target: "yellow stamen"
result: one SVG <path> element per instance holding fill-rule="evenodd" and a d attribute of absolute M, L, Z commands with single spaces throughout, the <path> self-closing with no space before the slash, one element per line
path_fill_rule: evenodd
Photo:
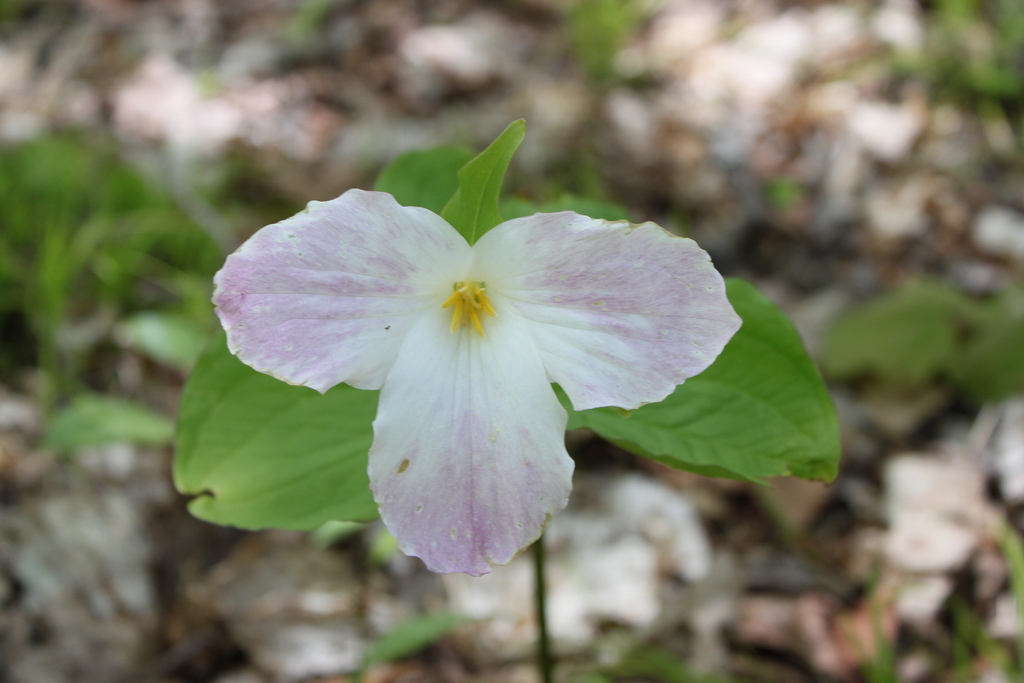
<path fill-rule="evenodd" d="M 481 337 L 485 335 L 480 318 L 481 310 L 494 318 L 495 311 L 486 294 L 485 284 L 481 282 L 462 281 L 453 284 L 454 293 L 442 304 L 442 308 L 454 307 L 451 328 L 453 334 L 463 326 L 471 325 Z"/>

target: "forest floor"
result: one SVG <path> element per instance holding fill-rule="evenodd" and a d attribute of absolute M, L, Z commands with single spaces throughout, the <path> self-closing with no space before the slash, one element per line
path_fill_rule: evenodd
<path fill-rule="evenodd" d="M 482 149 L 513 119 L 525 118 L 529 128 L 506 185 L 516 196 L 542 202 L 572 195 L 623 205 L 635 221 L 650 220 L 699 241 L 725 275 L 749 279 L 789 314 L 829 383 L 841 424 L 843 455 L 839 477 L 829 484 L 784 478 L 767 487 L 676 472 L 578 431 L 568 437 L 577 468 L 572 502 L 547 531 L 551 620 L 560 681 L 1009 683 L 1024 680 L 1024 638 L 1013 588 L 1024 594 L 1024 555 L 1014 555 L 1024 518 L 1024 222 L 1024 11 L 1013 5 L 887 1 L 652 0 L 436 0 L 12 0 L 0 8 L 0 683 L 256 683 L 353 680 L 364 661 L 366 682 L 536 681 L 530 554 L 484 578 L 437 576 L 393 549 L 379 524 L 346 530 L 241 532 L 196 520 L 172 485 L 170 426 L 191 362 L 217 325 L 208 302 L 214 272 L 227 254 L 260 227 L 352 187 L 370 187 L 378 170 L 402 152 L 448 143 Z M 468 622 L 424 622 L 423 647 L 396 661 L 367 661 L 370 645 L 413 617 L 451 612 Z M 128 417 L 81 397 L 125 399 L 144 413 Z M 996 323 L 962 323 L 956 306 L 996 311 Z M 881 310 L 857 308 L 885 294 Z"/>

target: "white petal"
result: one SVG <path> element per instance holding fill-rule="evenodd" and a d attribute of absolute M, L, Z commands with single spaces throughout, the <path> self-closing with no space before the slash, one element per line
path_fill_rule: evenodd
<path fill-rule="evenodd" d="M 291 383 L 306 385 L 323 392 L 342 381 L 363 389 L 379 389 L 407 332 L 424 310 L 432 310 L 449 295 L 452 283 L 464 277 L 471 252 L 465 240 L 441 218 L 425 209 L 400 206 L 389 194 L 351 190 L 333 201 L 310 203 L 305 211 L 281 222 L 263 228 L 231 255 L 215 278 L 214 302 L 228 337 L 229 348 L 246 364 Z"/>
<path fill-rule="evenodd" d="M 724 283 L 705 252 L 691 240 L 673 236 L 651 222 L 639 225 L 593 219 L 570 212 L 536 215 L 505 222 L 484 235 L 474 247 L 474 264 L 470 277 L 487 277 L 487 289 L 496 308 L 511 311 L 528 320 L 550 380 L 561 385 L 577 410 L 613 405 L 628 408 L 662 400 L 686 379 L 703 371 L 718 355 L 742 322 L 726 298 Z"/>
<path fill-rule="evenodd" d="M 466 328 L 452 334 L 448 310 L 425 316 L 411 329 L 381 393 L 369 463 L 371 486 L 383 519 L 405 553 L 421 558 L 431 571 L 482 574 L 509 562 L 520 550 L 539 537 L 547 521 L 565 506 L 571 487 L 572 462 L 565 451 L 564 434 L 567 416 L 553 393 L 532 340 L 520 321 L 498 308 L 496 317 L 484 319 L 485 338 Z"/>

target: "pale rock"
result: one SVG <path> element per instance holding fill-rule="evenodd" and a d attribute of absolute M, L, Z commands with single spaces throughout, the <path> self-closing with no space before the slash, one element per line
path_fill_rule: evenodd
<path fill-rule="evenodd" d="M 516 69 L 521 43 L 511 32 L 506 21 L 499 17 L 484 13 L 476 13 L 456 24 L 417 27 L 404 37 L 398 47 L 401 64 L 398 72 L 401 90 L 411 99 L 430 101 L 448 93 L 474 90 L 510 76 Z"/>
<path fill-rule="evenodd" d="M 810 22 L 813 39 L 812 51 L 814 63 L 844 61 L 853 57 L 868 44 L 869 36 L 860 15 L 852 8 L 835 4 L 827 4 L 813 11 Z"/>
<path fill-rule="evenodd" d="M 910 51 L 916 51 L 922 46 L 924 39 L 924 28 L 921 21 L 919 4 L 914 0 L 888 0 L 874 15 L 871 20 L 871 27 L 874 34 L 879 40 L 901 50 Z"/>
<path fill-rule="evenodd" d="M 578 502 L 553 520 L 546 533 L 549 619 L 552 636 L 566 646 L 577 647 L 591 642 L 602 622 L 615 621 L 641 631 L 653 627 L 662 611 L 659 593 L 663 572 L 693 581 L 708 576 L 711 564 L 710 544 L 689 497 L 657 481 L 634 474 L 613 480 L 596 478 L 577 480 L 574 501 L 594 499 L 594 507 L 584 507 Z M 482 621 L 475 632 L 480 644 L 494 652 L 528 653 L 535 635 L 532 602 L 522 597 L 532 593 L 532 560 L 525 553 L 510 564 L 478 579 L 454 573 L 443 577 L 453 610 Z"/>
<path fill-rule="evenodd" d="M 734 556 L 726 551 L 716 554 L 713 567 L 706 578 L 692 585 L 688 595 L 689 609 L 689 625 L 693 635 L 692 653 L 688 663 L 695 671 L 720 671 L 725 668 L 729 657 L 725 631 L 736 621 L 742 580 L 741 571 Z"/>
<path fill-rule="evenodd" d="M 674 2 L 652 19 L 649 37 L 646 48 L 646 59 L 651 68 L 657 71 L 668 71 L 692 58 L 696 51 L 716 41 L 721 30 L 721 26 L 725 18 L 725 8 L 719 3 L 701 0 L 690 2 Z"/>
<path fill-rule="evenodd" d="M 426 26 L 418 29 L 408 35 L 399 46 L 399 54 L 414 70 L 416 77 L 423 79 L 451 79 L 457 86 L 469 89 L 481 86 L 497 74 L 497 65 L 492 59 L 485 42 L 474 32 L 455 26 Z"/>
<path fill-rule="evenodd" d="M 797 600 L 796 628 L 804 655 L 816 670 L 840 679 L 846 679 L 855 668 L 855 664 L 845 644 L 836 632 L 836 618 L 841 606 L 833 596 L 812 592 L 803 593 Z M 850 620 L 847 630 L 851 635 L 856 624 Z"/>
<path fill-rule="evenodd" d="M 623 79 L 635 79 L 641 77 L 652 69 L 647 51 L 640 45 L 627 45 L 618 51 L 614 56 L 612 62 L 612 71 Z"/>
<path fill-rule="evenodd" d="M 109 617 L 122 610 L 144 619 L 154 617 L 156 606 L 155 591 L 146 571 L 150 553 L 140 512 L 124 494 L 108 491 L 101 500 L 81 491 L 77 495 L 43 500 L 30 514 L 30 523 L 33 534 L 13 559 L 14 572 L 26 589 L 26 603 L 32 609 L 45 609 L 54 601 L 68 600 L 73 593 L 81 591 L 97 618 Z"/>
<path fill-rule="evenodd" d="M 238 111 L 217 98 L 203 99 L 195 79 L 173 59 L 165 56 L 151 56 L 145 60 L 130 80 L 113 94 L 114 126 L 123 134 L 146 140 L 165 141 L 191 149 L 216 151 L 237 134 L 241 126 L 241 117 Z"/>
<path fill-rule="evenodd" d="M 948 277 L 952 283 L 967 293 L 977 296 L 985 296 L 995 294 L 1009 286 L 1008 275 L 1005 269 L 994 263 L 971 259 L 953 261 L 949 264 Z"/>
<path fill-rule="evenodd" d="M 626 537 L 607 542 L 597 526 L 602 523 L 584 518 L 572 519 L 570 513 L 561 513 L 558 530 L 552 522 L 547 535 L 574 534 L 573 545 L 566 547 L 552 542 L 547 561 L 548 616 L 551 636 L 564 645 L 583 646 L 593 638 L 601 621 L 611 620 L 636 628 L 649 627 L 659 615 L 657 557 L 652 547 L 637 537 Z M 496 652 L 527 653 L 535 636 L 535 625 L 532 601 L 522 598 L 533 593 L 533 573 L 532 560 L 527 554 L 483 577 L 470 577 L 460 574 L 445 575 L 443 579 L 454 611 L 482 621 L 475 634 L 485 647 Z"/>
<path fill-rule="evenodd" d="M 279 44 L 269 37 L 255 36 L 233 42 L 226 47 L 218 67 L 218 75 L 225 87 L 233 88 L 245 86 L 257 81 L 260 77 L 275 72 L 282 62 L 283 50 Z"/>
<path fill-rule="evenodd" d="M 195 76 L 169 57 L 157 55 L 146 58 L 130 79 L 113 93 L 113 116 L 115 129 L 121 136 L 153 142 L 167 143 L 173 148 L 201 156 L 217 155 L 231 140 L 240 139 L 256 147 L 276 148 L 296 158 L 313 159 L 320 155 L 326 138 L 332 134 L 337 120 L 311 102 L 308 85 L 297 79 L 265 80 L 226 90 L 209 96 L 202 92 Z"/>
<path fill-rule="evenodd" d="M 364 644 L 355 623 L 299 624 L 279 624 L 273 636 L 262 641 L 258 650 L 249 650 L 253 660 L 274 674 L 275 680 L 298 681 L 356 670 L 361 662 Z"/>
<path fill-rule="evenodd" d="M 897 680 L 901 683 L 927 683 L 932 680 L 934 669 L 934 659 L 931 653 L 926 654 L 915 652 L 901 657 L 896 664 Z"/>
<path fill-rule="evenodd" d="M 500 652 L 508 656 L 529 653 L 536 635 L 536 624 L 534 620 L 533 601 L 524 597 L 534 594 L 533 577 L 532 550 L 527 550 L 508 565 L 480 577 L 473 577 L 463 574 L 447 574 L 442 576 L 451 610 L 478 621 L 473 633 L 478 645 L 492 652 Z M 551 577 L 556 558 L 548 555 L 548 599 L 552 600 L 558 588 Z M 560 619 L 558 631 L 553 631 L 552 636 L 560 638 L 564 636 L 574 639 L 580 634 L 565 631 L 566 624 Z M 552 612 L 548 620 L 556 618 Z"/>
<path fill-rule="evenodd" d="M 19 588 L 13 616 L 31 619 L 34 630 L 48 634 L 37 642 L 20 642 L 17 632 L 10 635 L 4 663 L 12 680 L 50 682 L 80 680 L 81 672 L 88 671 L 92 680 L 127 680 L 152 656 L 158 622 L 158 600 L 151 572 L 153 559 L 142 513 L 119 489 L 106 489 L 100 493 L 77 486 L 56 496 L 36 497 L 17 510 L 0 516 L 0 537 L 11 543 L 9 569 Z"/>
<path fill-rule="evenodd" d="M 41 426 L 41 416 L 39 407 L 34 401 L 22 395 L 10 393 L 0 385 L 0 430 L 7 431 L 17 431 L 27 434 L 37 434 Z"/>
<path fill-rule="evenodd" d="M 832 231 L 852 220 L 860 218 L 861 202 L 857 198 L 868 174 L 869 166 L 867 156 L 861 146 L 849 135 L 839 135 L 829 149 L 817 221 L 825 231 Z"/>
<path fill-rule="evenodd" d="M 1009 257 L 1024 260 L 1024 213 L 1002 206 L 992 205 L 984 208 L 974 219 L 971 229 L 972 238 L 979 249 L 986 254 L 1002 257 Z"/>
<path fill-rule="evenodd" d="M 628 475 L 620 477 L 610 491 L 609 512 L 613 520 L 617 520 L 622 532 L 641 532 L 647 540 L 660 550 L 665 567 L 673 574 L 689 581 L 703 580 L 710 571 L 712 556 L 710 543 L 693 504 L 686 495 L 650 478 Z"/>
<path fill-rule="evenodd" d="M 843 119 L 858 100 L 859 95 L 856 87 L 853 83 L 846 81 L 832 81 L 823 83 L 819 83 L 808 86 L 806 93 L 805 104 L 807 115 L 822 122 L 830 122 Z"/>
<path fill-rule="evenodd" d="M 95 476 L 121 482 L 126 481 L 138 468 L 139 453 L 137 448 L 131 444 L 125 443 L 116 443 L 103 446 L 80 449 L 76 454 L 76 458 L 83 468 Z"/>
<path fill-rule="evenodd" d="M 0 44 L 0 102 L 5 102 L 25 93 L 32 83 L 35 66 L 35 51 L 25 46 L 10 45 Z"/>
<path fill-rule="evenodd" d="M 1024 400 L 1017 399 L 1006 402 L 1001 406 L 999 421 L 988 447 L 988 452 L 993 468 L 998 475 L 1002 495 L 1009 503 L 1019 503 L 1024 501 Z"/>
<path fill-rule="evenodd" d="M 61 126 L 74 126 L 78 127 L 99 126 L 102 115 L 102 104 L 101 97 L 92 86 L 82 80 L 73 80 L 64 85 L 55 104 L 54 116 Z"/>
<path fill-rule="evenodd" d="M 646 100 L 633 90 L 621 88 L 613 91 L 609 94 L 604 104 L 606 115 L 612 130 L 612 134 L 622 148 L 641 159 L 652 159 L 657 157 L 659 150 L 658 124 L 656 118 L 655 108 Z"/>
<path fill-rule="evenodd" d="M 394 559 L 407 556 L 400 552 L 395 552 L 388 560 L 387 567 L 388 573 L 407 590 L 400 590 L 395 593 L 389 592 L 379 594 L 372 600 L 366 602 L 363 614 L 367 628 L 371 633 L 382 634 L 388 633 L 405 622 L 416 617 L 419 611 L 418 598 L 410 599 L 409 591 L 416 595 L 422 592 L 422 588 L 417 586 L 417 577 L 424 577 L 422 562 L 413 557 L 411 571 L 406 572 L 404 566 L 395 571 Z M 386 531 L 381 521 L 375 524 L 379 529 L 377 533 L 381 534 Z M 371 540 L 368 544 L 372 549 L 376 542 Z"/>
<path fill-rule="evenodd" d="M 558 79 L 536 78 L 523 91 L 522 111 L 529 124 L 529 132 L 516 154 L 516 162 L 525 174 L 542 176 L 548 173 L 550 167 L 564 162 L 563 152 L 566 140 L 574 139 L 593 114 L 591 93 L 575 79 Z"/>
<path fill-rule="evenodd" d="M 678 85 L 669 87 L 654 96 L 652 110 L 652 122 L 658 127 L 655 131 L 655 140 L 660 156 L 675 160 L 682 174 L 693 175 L 692 182 L 702 182 L 699 177 L 716 170 L 708 160 L 709 149 L 708 131 L 713 132 L 722 123 L 718 115 L 729 110 L 726 103 L 698 99 L 694 90 Z M 695 173 L 693 168 L 701 168 L 700 173 Z"/>
<path fill-rule="evenodd" d="M 1007 591 L 996 598 L 993 611 L 987 626 L 988 633 L 991 637 L 1003 639 L 1016 639 L 1019 635 L 1021 626 L 1016 599 L 1012 592 Z"/>
<path fill-rule="evenodd" d="M 927 212 L 927 205 L 932 195 L 933 186 L 925 176 L 915 175 L 901 182 L 882 182 L 869 190 L 865 201 L 868 224 L 873 234 L 883 242 L 889 242 L 924 236 L 928 230 L 930 221 Z"/>
<path fill-rule="evenodd" d="M 896 613 L 901 620 L 925 627 L 932 625 L 954 587 L 954 582 L 950 577 L 939 575 L 930 575 L 902 580 L 896 594 L 895 605 Z"/>
<path fill-rule="evenodd" d="M 46 130 L 47 124 L 43 116 L 36 112 L 26 108 L 18 107 L 11 107 L 0 111 L 0 140 L 11 142 L 23 142 L 38 137 Z"/>
<path fill-rule="evenodd" d="M 550 592 L 550 624 L 552 633 L 564 640 L 582 645 L 593 639 L 599 622 L 610 620 L 626 625 L 633 629 L 643 629 L 651 627 L 660 613 L 658 561 L 655 549 L 646 541 L 634 536 L 627 536 L 605 544 L 582 546 L 571 550 L 551 569 L 550 580 L 555 589 Z"/>
<path fill-rule="evenodd" d="M 326 142 L 331 139 L 340 123 L 337 113 L 327 107 L 311 102 L 307 88 L 300 80 L 268 80 L 226 93 L 222 98 L 239 112 L 243 124 L 237 136 L 254 147 L 275 148 L 295 158 L 306 160 L 313 160 L 319 158 Z"/>
<path fill-rule="evenodd" d="M 789 649 L 793 644 L 797 614 L 797 604 L 795 598 L 772 595 L 747 595 L 741 599 L 735 626 L 737 636 L 741 642 L 756 647 L 765 647 L 781 650 Z"/>
<path fill-rule="evenodd" d="M 1004 671 L 990 664 L 985 670 L 978 674 L 976 678 L 972 679 L 972 683 L 1013 683 Z"/>
<path fill-rule="evenodd" d="M 777 61 L 760 59 L 730 43 L 715 43 L 697 51 L 693 58 L 689 77 L 686 82 L 687 89 L 702 108 L 718 107 L 707 118 L 727 115 L 728 108 L 737 103 L 760 106 L 782 92 L 789 86 L 792 74 L 787 65 Z"/>
<path fill-rule="evenodd" d="M 756 23 L 740 31 L 735 38 L 736 44 L 744 48 L 752 54 L 767 59 L 793 64 L 812 56 L 815 37 L 809 16 L 800 10 L 792 10 L 769 20 Z"/>
<path fill-rule="evenodd" d="M 216 678 L 212 683 L 266 683 L 266 679 L 256 670 L 250 668 L 246 668 L 228 672 Z"/>
<path fill-rule="evenodd" d="M 885 505 L 888 519 L 892 523 L 900 524 L 906 514 L 921 513 L 957 520 L 964 524 L 984 528 L 992 519 L 993 510 L 987 500 L 985 474 L 974 462 L 959 458 L 906 454 L 895 457 L 888 462 L 885 473 L 886 492 Z"/>
<path fill-rule="evenodd" d="M 286 534 L 262 534 L 249 537 L 235 548 L 227 559 L 215 567 L 193 598 L 208 605 L 224 620 L 236 641 L 254 663 L 276 681 L 300 681 L 315 677 L 333 676 L 354 671 L 360 666 L 365 644 L 356 612 L 359 600 L 360 586 L 347 559 L 340 555 L 310 546 L 301 536 Z"/>
<path fill-rule="evenodd" d="M 597 510 L 568 511 L 557 517 L 547 534 L 552 548 L 561 549 L 552 570 L 551 602 L 563 623 L 564 632 L 573 631 L 579 643 L 591 636 L 597 621 L 610 619 L 641 629 L 651 626 L 660 613 L 658 594 L 660 569 L 693 582 L 708 576 L 711 564 L 710 544 L 692 503 L 685 495 L 655 480 L 637 475 L 627 476 L 610 481 L 598 481 L 600 505 Z"/>
<path fill-rule="evenodd" d="M 911 103 L 897 105 L 875 101 L 863 101 L 852 108 L 848 115 L 847 124 L 850 131 L 864 148 L 879 159 L 890 163 L 898 161 L 906 156 L 923 130 L 925 121 L 920 108 Z"/>
<path fill-rule="evenodd" d="M 751 25 L 740 32 L 732 42 L 711 44 L 695 51 L 686 83 L 696 100 L 723 105 L 737 105 L 745 109 L 758 110 L 778 101 L 795 87 L 799 66 L 812 55 L 813 36 L 807 16 L 803 12 L 792 11 L 771 20 Z"/>
<path fill-rule="evenodd" d="M 729 102 L 716 96 L 707 97 L 706 93 L 693 87 L 691 81 L 669 81 L 663 88 L 649 95 L 651 103 L 650 108 L 654 120 L 660 123 L 664 128 L 662 135 L 668 133 L 701 135 L 702 130 L 713 130 L 720 122 L 722 116 L 727 116 L 732 109 Z"/>
<path fill-rule="evenodd" d="M 915 455 L 901 455 L 888 462 L 885 471 L 885 509 L 890 528 L 885 544 L 885 551 L 890 562 L 902 569 L 919 572 L 942 572 L 955 570 L 966 562 L 991 524 L 994 513 L 985 496 L 985 475 L 980 469 L 963 460 L 945 460 Z"/>

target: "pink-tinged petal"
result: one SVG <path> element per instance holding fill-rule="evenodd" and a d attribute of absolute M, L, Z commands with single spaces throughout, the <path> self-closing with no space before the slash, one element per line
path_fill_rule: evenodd
<path fill-rule="evenodd" d="M 322 392 L 343 381 L 363 389 L 380 389 L 406 334 L 424 310 L 434 310 L 450 293 L 452 282 L 462 278 L 472 254 L 469 245 L 447 222 L 425 209 L 400 206 L 390 194 L 352 190 L 328 202 L 311 202 L 303 212 L 260 230 L 231 255 L 215 278 L 214 304 L 228 336 L 229 347 L 245 364 L 290 383 L 309 386 Z"/>
<path fill-rule="evenodd" d="M 485 337 L 466 327 L 452 334 L 448 310 L 422 317 L 411 330 L 382 391 L 374 427 L 375 439 L 369 455 L 369 477 L 383 520 L 406 554 L 420 557 L 430 570 L 443 573 L 456 572 L 481 575 L 512 560 L 518 552 L 539 537 L 548 520 L 565 506 L 570 492 L 573 464 L 564 447 L 564 432 L 568 417 L 551 389 L 535 345 L 520 321 L 498 309 L 495 317 L 484 320 Z"/>
<path fill-rule="evenodd" d="M 688 378 L 698 374 L 713 362 L 742 323 L 726 297 L 724 282 L 707 255 L 691 240 L 674 236 L 652 223 L 637 225 L 593 219 L 570 212 L 534 215 L 506 222 L 484 235 L 474 247 L 474 264 L 469 277 L 486 277 L 488 290 L 496 309 L 512 312 L 528 321 L 550 380 L 561 385 L 577 410 L 612 405 L 630 409 L 663 399 Z"/>

